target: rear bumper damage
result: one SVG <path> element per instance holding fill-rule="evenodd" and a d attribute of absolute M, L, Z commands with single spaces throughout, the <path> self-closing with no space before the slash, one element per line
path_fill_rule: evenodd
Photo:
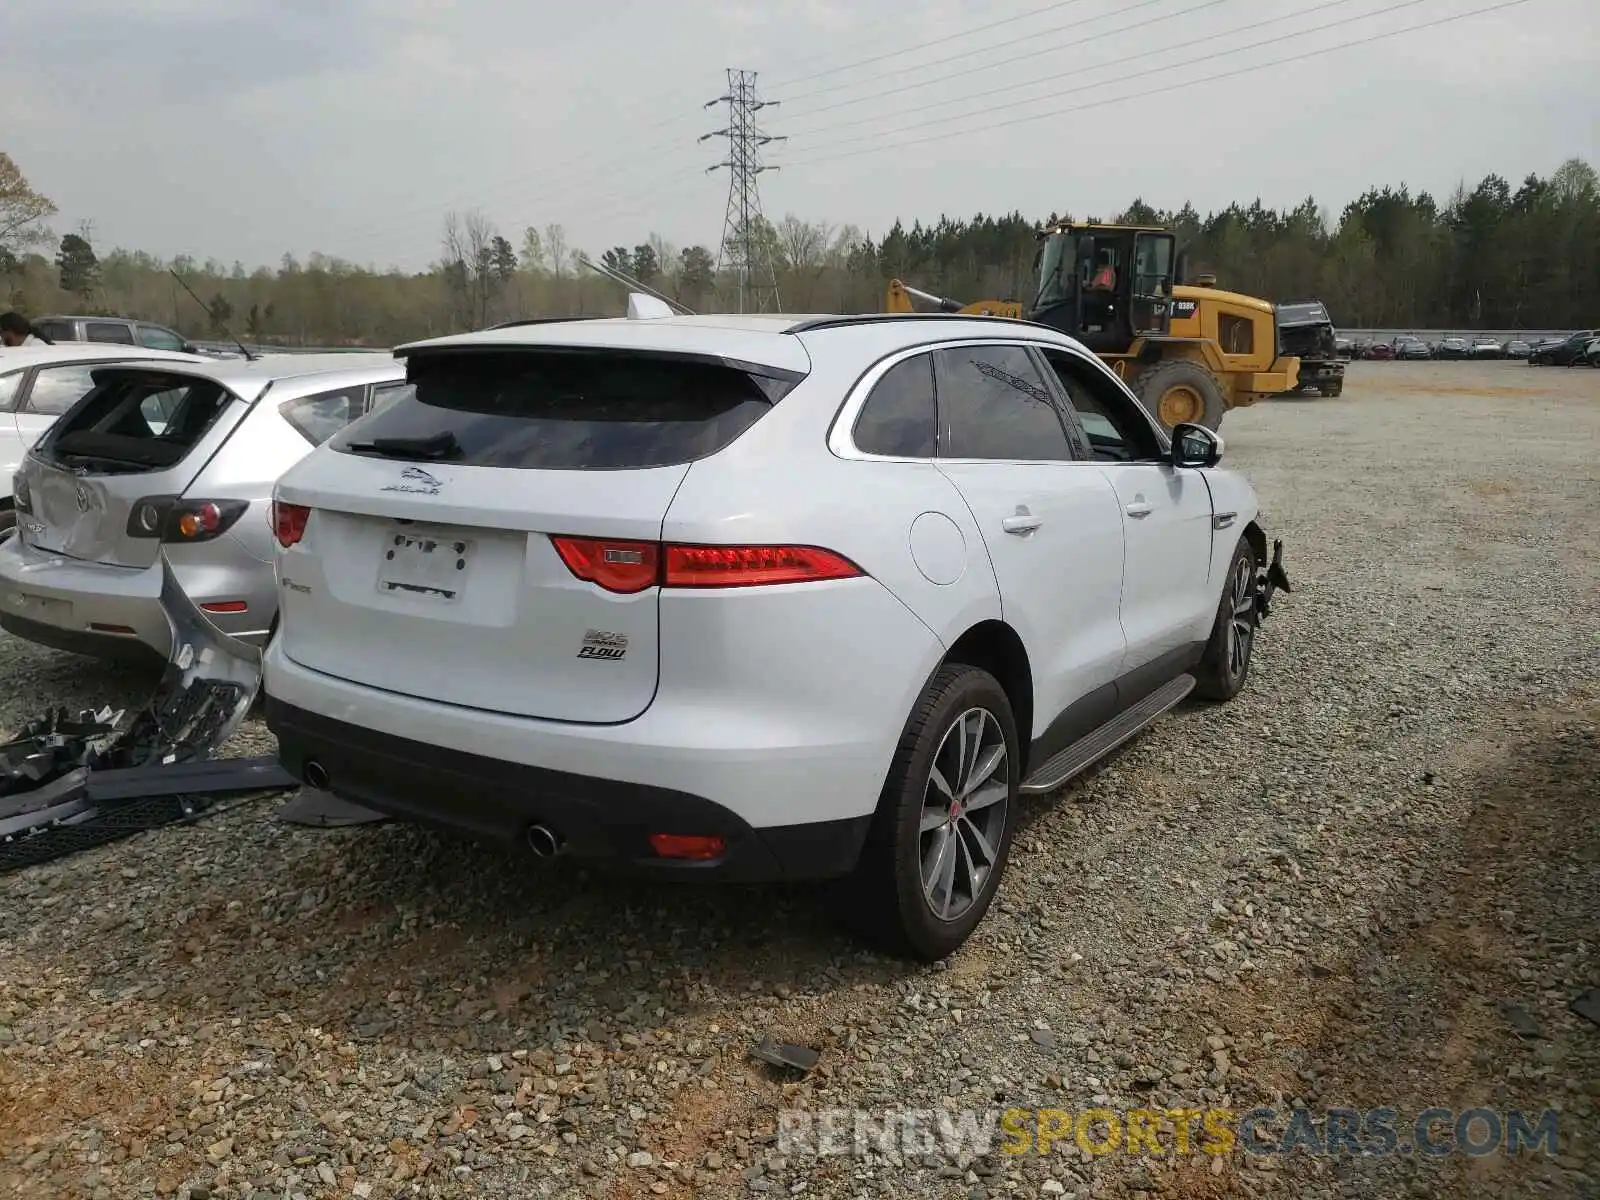
<path fill-rule="evenodd" d="M 314 713 L 266 695 L 266 721 L 278 738 L 281 762 L 291 775 L 312 787 L 389 816 L 467 834 L 488 841 L 528 846 L 541 855 L 567 854 L 606 869 L 649 876 L 747 882 L 831 878 L 848 873 L 856 865 L 872 815 L 756 829 L 732 810 L 703 797 L 663 787 L 596 777 L 502 760 L 398 737 Z M 649 839 L 660 834 L 724 840 L 725 848 L 717 857 L 699 860 L 661 857 Z"/>
<path fill-rule="evenodd" d="M 244 719 L 260 686 L 260 652 L 220 633 L 189 601 L 163 556 L 158 601 L 174 652 L 153 700 L 125 726 L 110 710 L 73 716 L 60 709 L 45 715 L 0 749 L 0 872 L 38 863 L 134 833 L 206 815 L 221 796 L 284 790 L 294 783 L 272 758 L 212 760 Z"/>
<path fill-rule="evenodd" d="M 1255 618 L 1257 625 L 1271 612 L 1271 603 L 1276 592 L 1291 593 L 1292 589 L 1282 562 L 1283 556 L 1283 544 L 1281 538 L 1273 541 L 1273 552 L 1270 562 L 1259 571 L 1256 583 L 1255 598 Z"/>

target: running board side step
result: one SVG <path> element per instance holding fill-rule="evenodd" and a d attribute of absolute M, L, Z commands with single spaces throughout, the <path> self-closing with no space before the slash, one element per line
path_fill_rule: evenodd
<path fill-rule="evenodd" d="M 1052 757 L 1022 783 L 1019 790 L 1025 794 L 1037 794 L 1054 790 L 1129 740 L 1183 700 L 1195 687 L 1196 681 L 1190 674 L 1183 674 Z"/>

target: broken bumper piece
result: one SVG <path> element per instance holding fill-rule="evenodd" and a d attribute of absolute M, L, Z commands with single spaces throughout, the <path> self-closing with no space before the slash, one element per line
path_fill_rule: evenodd
<path fill-rule="evenodd" d="M 1283 542 L 1279 539 L 1274 541 L 1271 562 L 1259 572 L 1257 581 L 1255 617 L 1257 625 L 1270 613 L 1271 600 L 1278 590 L 1291 594 L 1292 588 L 1282 563 L 1283 553 Z"/>
<path fill-rule="evenodd" d="M 172 630 L 173 653 L 152 700 L 126 724 L 109 709 L 72 715 L 60 708 L 29 724 L 15 740 L 0 746 L 0 872 L 48 860 L 141 831 L 208 815 L 223 796 L 280 791 L 296 786 L 274 757 L 222 760 L 213 758 L 246 717 L 260 686 L 260 651 L 218 631 L 184 594 L 163 555 L 162 606 Z"/>

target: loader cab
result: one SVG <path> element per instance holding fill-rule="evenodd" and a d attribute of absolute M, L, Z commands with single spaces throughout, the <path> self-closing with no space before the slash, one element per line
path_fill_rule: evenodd
<path fill-rule="evenodd" d="M 1122 354 L 1139 338 L 1166 335 L 1169 331 L 1175 260 L 1175 237 L 1162 229 L 1091 224 L 1059 224 L 1039 231 L 1040 246 L 1036 257 L 1038 288 L 1028 319 L 1055 327 L 1075 337 L 1096 353 Z"/>

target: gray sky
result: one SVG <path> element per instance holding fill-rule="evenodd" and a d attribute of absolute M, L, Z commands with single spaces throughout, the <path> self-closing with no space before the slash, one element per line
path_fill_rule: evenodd
<path fill-rule="evenodd" d="M 1600 166 L 1600 1 L 1540 0 L 1217 81 L 1206 78 L 1483 8 L 1496 0 L 1048 0 L 741 0 L 494 3 L 478 0 L 10 0 L 0 50 L 10 119 L 1 146 L 60 208 L 58 233 L 92 219 L 96 243 L 262 264 L 316 250 L 364 263 L 420 268 L 436 256 L 444 211 L 480 207 L 515 244 L 527 224 L 562 223 L 571 245 L 595 252 L 659 233 L 676 246 L 720 238 L 727 174 L 703 174 L 725 146 L 695 138 L 726 123 L 723 112 L 700 105 L 724 92 L 725 67 L 752 68 L 780 107 L 764 113 L 770 133 L 790 135 L 761 181 L 765 211 L 883 231 L 895 220 L 1012 211 L 1110 216 L 1137 194 L 1160 206 L 1219 206 L 1236 199 L 1284 206 L 1312 194 L 1333 213 L 1371 184 L 1404 183 L 1442 195 L 1493 170 L 1515 182 L 1576 155 Z"/>

